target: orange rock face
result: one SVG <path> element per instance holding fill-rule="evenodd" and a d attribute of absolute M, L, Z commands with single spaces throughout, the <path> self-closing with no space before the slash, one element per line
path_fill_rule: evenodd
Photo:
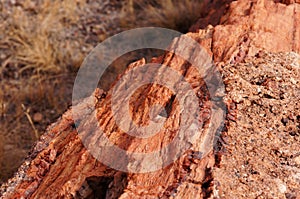
<path fill-rule="evenodd" d="M 285 52 L 289 51 L 300 52 L 300 28 L 299 24 L 300 18 L 300 5 L 297 3 L 292 3 L 295 1 L 282 1 L 287 4 L 275 3 L 277 1 L 267 0 L 258 0 L 256 1 L 233 1 L 228 7 L 225 14 L 221 18 L 219 24 L 214 27 L 210 36 L 211 42 L 211 46 L 207 49 L 211 50 L 216 62 L 224 61 L 235 62 L 240 62 L 247 56 L 253 56 L 261 49 L 272 52 Z M 200 19 L 199 22 L 190 30 L 196 30 L 195 26 L 202 27 L 201 24 L 207 21 L 212 24 L 213 22 L 209 15 L 204 19 Z"/>

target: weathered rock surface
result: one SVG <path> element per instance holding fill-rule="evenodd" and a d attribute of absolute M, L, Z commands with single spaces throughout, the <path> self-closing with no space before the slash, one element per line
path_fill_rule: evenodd
<path fill-rule="evenodd" d="M 56 198 L 60 197 L 71 198 L 103 197 L 112 198 L 132 198 L 143 197 L 151 198 L 175 196 L 181 198 L 188 193 L 192 199 L 200 194 L 205 197 L 206 193 L 203 183 L 211 169 L 214 160 L 211 146 L 203 152 L 202 145 L 207 140 L 210 124 L 211 103 L 204 82 L 200 77 L 196 69 L 181 58 L 170 52 L 164 56 L 153 60 L 153 62 L 167 65 L 182 74 L 187 80 L 197 94 L 200 106 L 199 118 L 203 124 L 203 129 L 195 134 L 197 140 L 184 155 L 171 165 L 154 172 L 139 174 L 120 172 L 106 166 L 94 159 L 82 143 L 82 139 L 89 139 L 91 143 L 97 142 L 102 133 L 89 133 L 97 132 L 99 128 L 103 129 L 107 137 L 119 147 L 128 151 L 148 153 L 168 145 L 175 135 L 179 126 L 183 125 L 181 118 L 181 112 L 176 101 L 170 103 L 172 93 L 168 88 L 155 84 L 151 84 L 140 90 L 134 95 L 131 104 L 132 117 L 137 124 L 142 125 L 147 124 L 150 107 L 156 104 L 160 104 L 164 107 L 169 106 L 169 114 L 163 130 L 156 135 L 148 139 L 135 138 L 122 132 L 114 120 L 111 108 L 111 100 L 112 90 L 105 95 L 102 91 L 97 90 L 94 95 L 75 106 L 77 116 L 73 117 L 71 110 L 63 115 L 59 121 L 51 126 L 36 146 L 31 156 L 31 160 L 25 163 L 27 168 L 23 167 L 18 173 L 19 179 L 11 183 L 10 188 L 15 184 L 14 190 L 8 190 L 6 197 L 11 198 L 27 197 L 38 198 Z M 144 59 L 129 66 L 129 69 L 146 64 Z M 83 133 L 79 137 L 75 128 L 75 124 Z M 195 57 L 196 50 L 190 49 L 191 57 Z M 203 160 L 199 151 L 208 154 Z M 123 157 L 111 156 L 115 161 Z M 213 137 L 208 137 L 208 141 L 213 141 Z M 163 74 L 163 70 L 156 72 Z M 73 118 L 79 118 L 75 122 Z M 145 76 L 150 73 L 144 72 Z M 219 109 L 214 106 L 214 110 Z"/>
<path fill-rule="evenodd" d="M 300 164 L 299 159 L 300 129 L 299 83 L 300 77 L 299 56 L 293 53 L 283 53 L 277 54 L 264 52 L 300 51 L 300 25 L 300 5 L 291 1 L 276 1 L 268 0 L 246 1 L 241 0 L 232 2 L 227 8 L 225 1 L 217 1 L 222 3 L 222 13 L 215 7 L 210 7 L 212 10 L 208 16 L 198 21 L 214 25 L 186 34 L 195 39 L 206 48 L 215 61 L 224 79 L 227 95 L 224 99 L 228 109 L 225 128 L 222 133 L 222 138 L 214 149 L 208 150 L 206 157 L 197 158 L 198 146 L 194 146 L 174 163 L 163 169 L 152 173 L 140 174 L 127 173 L 114 170 L 95 160 L 83 145 L 75 129 L 75 124 L 83 127 L 88 132 L 96 131 L 91 124 L 99 122 L 99 126 L 107 130 L 108 137 L 121 147 L 133 151 L 145 152 L 166 144 L 174 137 L 174 132 L 160 132 L 155 139 L 140 141 L 122 133 L 111 118 L 110 101 L 110 91 L 106 94 L 97 89 L 94 95 L 75 106 L 82 120 L 74 122 L 71 110 L 65 113 L 59 121 L 49 127 L 45 134 L 37 144 L 31 155 L 19 170 L 15 177 L 2 187 L 2 198 L 156 198 L 295 198 L 300 197 L 299 182 Z M 152 60 L 157 63 L 163 63 L 180 72 L 193 86 L 194 92 L 199 92 L 198 99 L 202 105 L 200 114 L 205 126 L 198 134 L 201 143 L 207 132 L 207 125 L 211 122 L 209 111 L 211 107 L 203 81 L 185 61 L 167 52 L 166 56 Z M 171 96 L 169 89 L 156 85 L 150 85 L 134 95 L 132 101 L 132 116 L 138 124 L 147 124 L 149 107 L 157 102 L 165 106 L 170 103 Z M 176 129 L 179 125 L 177 107 L 172 104 L 167 122 L 169 128 Z M 132 68 L 146 61 L 142 60 L 128 67 Z M 191 29 L 196 30 L 197 24 Z M 95 106 L 96 110 L 91 109 Z"/>
<path fill-rule="evenodd" d="M 300 5 L 297 3 L 291 3 L 294 1 L 281 1 L 287 4 L 275 3 L 280 1 L 264 0 L 255 0 L 253 1 L 235 1 L 231 3 L 220 20 L 219 24 L 212 28 L 210 34 L 205 36 L 211 42 L 210 49 L 216 62 L 224 61 L 241 62 L 245 56 L 253 56 L 261 49 L 272 52 L 287 52 L 289 51 L 300 52 Z M 215 18 L 208 17 L 199 20 L 191 29 L 191 31 L 196 31 L 199 26 L 203 28 L 202 24 L 213 24 Z M 219 18 L 220 13 L 217 9 L 212 11 L 213 17 Z M 220 10 L 224 10 L 225 4 Z"/>

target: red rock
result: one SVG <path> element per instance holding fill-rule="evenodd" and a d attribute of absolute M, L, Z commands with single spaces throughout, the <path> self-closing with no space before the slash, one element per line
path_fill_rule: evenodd
<path fill-rule="evenodd" d="M 290 52 L 288 51 L 300 52 L 300 4 L 296 3 L 293 4 L 289 1 L 283 1 L 288 4 L 276 3 L 271 0 L 257 0 L 255 1 L 235 1 L 230 4 L 229 8 L 220 20 L 220 23 L 213 28 L 211 37 L 208 39 L 212 39 L 211 46 L 208 50 L 212 51 L 216 62 L 224 61 L 235 62 L 241 62 L 246 57 L 254 56 L 261 49 L 272 52 Z M 209 15 L 205 20 L 205 21 L 213 22 Z M 198 23 L 197 22 L 199 28 L 204 19 L 200 19 Z M 192 30 L 196 31 L 195 25 Z"/>
<path fill-rule="evenodd" d="M 117 145 L 130 151 L 142 152 L 166 145 L 174 136 L 172 131 L 163 131 L 154 138 L 146 141 L 126 135 L 117 127 L 112 118 L 110 91 L 105 95 L 97 89 L 94 95 L 75 106 L 81 119 L 74 122 L 70 109 L 55 124 L 51 125 L 36 145 L 31 155 L 7 185 L 2 185 L 2 193 L 5 198 L 85 198 L 95 196 L 102 198 L 184 198 L 263 197 L 296 197 L 299 192 L 296 183 L 299 178 L 296 173 L 289 170 L 291 165 L 299 162 L 297 158 L 289 160 L 299 145 L 299 136 L 296 132 L 298 123 L 289 122 L 300 115 L 297 95 L 299 72 L 297 68 L 291 67 L 285 59 L 294 56 L 290 55 L 279 55 L 263 52 L 300 51 L 300 5 L 291 1 L 252 0 L 250 1 L 219 1 L 206 1 L 210 11 L 208 16 L 199 20 L 197 24 L 190 29 L 195 32 L 187 34 L 201 43 L 212 56 L 224 78 L 228 95 L 225 100 L 229 110 L 220 142 L 215 148 L 216 154 L 212 152 L 212 147 L 208 148 L 209 153 L 203 157 L 193 149 L 200 146 L 195 145 L 174 163 L 163 169 L 151 173 L 139 174 L 121 172 L 110 168 L 95 160 L 83 145 L 74 127 L 75 123 L 83 128 L 85 133 L 97 131 L 92 125 L 99 122 L 99 128 L 109 129 L 107 136 Z M 170 102 L 170 91 L 158 85 L 149 85 L 146 89 L 140 90 L 133 95 L 131 115 L 139 125 L 147 123 L 151 102 L 165 105 Z M 157 63 L 165 63 L 185 76 L 201 96 L 207 92 L 200 89 L 204 85 L 192 68 L 187 68 L 184 60 L 169 53 L 165 56 L 151 60 Z M 198 97 L 199 103 L 203 103 L 203 109 L 200 115 L 206 125 L 210 120 L 210 103 L 201 97 Z M 170 129 L 178 127 L 178 111 L 172 106 L 171 111 L 173 117 L 167 124 Z M 267 72 L 276 68 L 282 73 L 282 80 L 266 78 L 266 73 L 275 76 L 275 72 Z M 282 124 L 276 117 L 280 114 L 286 118 L 284 111 L 296 115 Z M 207 126 L 197 136 L 207 136 Z M 282 65 L 273 65 L 272 59 L 282 61 Z M 146 60 L 141 60 L 128 67 L 131 69 Z M 85 137 L 94 141 L 99 137 L 89 136 Z M 283 176 L 285 172 L 293 175 L 293 180 L 288 176 Z M 117 161 L 121 157 L 107 157 Z M 257 64 L 262 70 L 255 72 Z M 92 109 L 96 100 L 96 111 Z M 273 186 L 268 189 L 268 182 Z M 280 132 L 273 133 L 274 128 Z M 185 48 L 184 44 L 178 48 Z M 199 144 L 204 143 L 201 138 Z M 281 147 L 287 150 L 282 152 Z M 196 29 L 202 26 L 202 30 Z"/>

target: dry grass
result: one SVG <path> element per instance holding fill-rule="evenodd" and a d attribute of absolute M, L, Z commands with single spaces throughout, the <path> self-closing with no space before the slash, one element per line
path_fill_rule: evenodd
<path fill-rule="evenodd" d="M 50 81 L 52 86 L 57 82 L 59 78 L 63 79 L 64 75 L 68 75 L 68 67 L 78 68 L 84 57 L 84 54 L 74 54 L 74 45 L 68 41 L 66 41 L 64 28 L 77 23 L 78 18 L 76 14 L 76 10 L 78 3 L 83 4 L 84 0 L 69 0 L 59 1 L 45 0 L 37 3 L 37 1 L 25 0 L 17 6 L 13 6 L 11 10 L 7 13 L 7 18 L 0 29 L 4 36 L 0 42 L 0 46 L 7 51 L 8 56 L 1 62 L 0 78 L 7 81 L 1 81 L 0 102 L 0 112 L 2 116 L 11 113 L 10 105 L 19 104 L 14 110 L 19 116 L 21 104 L 13 100 L 23 101 L 28 101 L 36 103 L 46 97 L 52 106 L 56 107 L 55 97 L 60 94 L 48 87 Z M 8 99 L 8 92 L 10 94 Z"/>
<path fill-rule="evenodd" d="M 66 39 L 66 33 L 65 29 L 77 23 L 78 19 L 76 11 L 79 4 L 83 5 L 85 1 L 81 0 L 73 1 L 75 0 L 54 1 L 50 0 L 36 1 L 26 0 L 10 7 L 10 10 L 5 10 L 2 5 L 9 1 L 2 0 L 0 3 L 0 30 L 2 34 L 0 38 L 0 68 L 0 124 L 1 128 L 0 145 L 0 154 L 2 161 L 7 163 L 2 165 L 0 176 L 0 181 L 11 175 L 13 170 L 18 167 L 22 160 L 26 155 L 32 144 L 43 131 L 48 124 L 54 121 L 61 113 L 65 111 L 71 100 L 72 79 L 76 75 L 71 72 L 76 71 L 85 55 L 76 53 L 76 47 L 73 43 Z M 34 121 L 33 117 L 35 113 L 40 113 L 43 117 L 43 121 Z"/>
<path fill-rule="evenodd" d="M 44 104 L 43 101 L 47 101 L 50 107 L 58 108 L 57 103 L 55 99 L 64 95 L 54 91 L 54 86 L 47 86 L 55 84 L 51 81 L 58 81 L 59 77 L 63 80 L 62 75 L 67 73 L 69 65 L 76 68 L 79 67 L 84 55 L 73 57 L 73 45 L 65 41 L 64 28 L 69 25 L 76 24 L 77 20 L 76 12 L 77 4 L 85 2 L 82 0 L 78 1 L 70 0 L 58 1 L 46 0 L 38 2 L 37 1 L 26 0 L 14 6 L 7 13 L 7 17 L 0 29 L 4 36 L 0 43 L 0 47 L 6 50 L 8 56 L 4 60 L 1 65 L 0 76 L 1 80 L 0 103 L 0 112 L 3 117 L 14 114 L 18 115 L 22 115 L 23 111 L 21 107 L 22 104 L 28 104 L 33 105 Z"/>
<path fill-rule="evenodd" d="M 73 0 L 57 1 L 46 0 L 32 12 L 40 13 L 38 15 L 30 14 L 24 10 L 28 10 L 32 7 L 32 1 L 26 0 L 23 4 L 23 10 L 15 8 L 13 11 L 11 22 L 7 30 L 9 43 L 13 48 L 14 59 L 18 64 L 23 66 L 20 70 L 21 73 L 27 70 L 32 70 L 36 74 L 51 72 L 60 72 L 65 70 L 67 65 L 71 62 L 72 49 L 70 45 L 62 47 L 63 37 L 61 34 L 66 24 L 75 24 L 78 19 L 75 12 L 77 6 L 77 2 Z M 79 67 L 79 63 L 77 63 L 77 67 Z M 69 23 L 62 23 L 66 21 Z"/>
<path fill-rule="evenodd" d="M 123 8 L 121 24 L 125 27 L 133 28 L 134 27 L 148 26 L 163 27 L 181 31 L 182 32 L 187 32 L 189 28 L 201 15 L 201 10 L 203 10 L 203 0 L 152 0 L 148 1 L 136 0 L 128 0 L 128 1 Z"/>

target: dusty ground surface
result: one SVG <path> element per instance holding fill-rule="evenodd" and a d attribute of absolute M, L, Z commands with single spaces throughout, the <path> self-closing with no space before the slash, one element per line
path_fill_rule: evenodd
<path fill-rule="evenodd" d="M 300 192 L 300 102 L 300 56 L 295 53 L 280 53 L 276 54 L 260 52 L 256 57 L 245 60 L 245 63 L 225 65 L 221 66 L 227 93 L 226 99 L 232 103 L 232 109 L 229 113 L 228 118 L 227 132 L 223 135 L 224 140 L 223 153 L 221 160 L 213 172 L 215 183 L 215 195 L 219 198 L 300 198 Z"/>

